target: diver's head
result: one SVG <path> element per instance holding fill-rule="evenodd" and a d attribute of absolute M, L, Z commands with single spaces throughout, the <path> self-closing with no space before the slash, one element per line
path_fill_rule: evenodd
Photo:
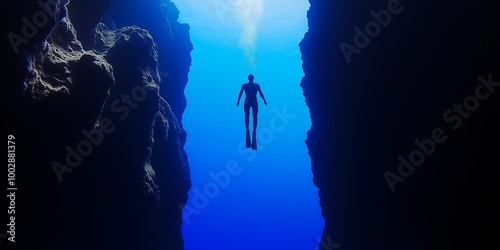
<path fill-rule="evenodd" d="M 248 79 L 251 83 L 252 82 L 254 81 L 254 77 L 253 74 L 249 74 Z"/>

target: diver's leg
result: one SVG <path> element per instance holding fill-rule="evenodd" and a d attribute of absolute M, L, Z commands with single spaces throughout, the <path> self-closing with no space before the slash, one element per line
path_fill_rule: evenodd
<path fill-rule="evenodd" d="M 256 132 L 258 120 L 258 104 L 256 103 L 253 105 L 252 106 L 253 122 L 253 133 L 255 134 Z"/>
<path fill-rule="evenodd" d="M 246 147 L 249 148 L 251 147 L 250 133 L 249 126 L 249 121 L 250 105 L 246 102 L 245 101 L 244 107 L 245 117 L 246 135 Z"/>
<path fill-rule="evenodd" d="M 246 101 L 244 105 L 244 109 L 245 121 L 246 130 L 249 134 L 249 118 L 250 110 L 250 106 Z"/>
<path fill-rule="evenodd" d="M 251 145 L 253 150 L 256 150 L 257 148 L 256 133 L 258 118 L 257 120 L 258 110 L 258 106 L 256 102 L 253 106 L 252 104 L 253 122 L 253 130 L 252 141 L 252 145 Z"/>

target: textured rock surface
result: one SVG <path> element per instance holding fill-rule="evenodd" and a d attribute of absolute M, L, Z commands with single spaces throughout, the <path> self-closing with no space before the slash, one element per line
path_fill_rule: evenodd
<path fill-rule="evenodd" d="M 144 1 L 128 0 L 120 0 L 115 3 L 108 14 L 113 19 L 113 24 L 119 27 L 135 25 L 148 30 L 155 40 L 158 45 L 159 65 L 158 70 L 162 79 L 160 91 L 162 96 L 170 103 L 173 111 L 180 120 L 186 107 L 186 99 L 184 94 L 184 90 L 188 80 L 188 75 L 191 62 L 190 52 L 194 49 L 189 37 L 189 26 L 186 24 L 181 24 L 177 22 L 179 12 L 174 4 L 168 1 L 160 0 L 148 0 Z M 144 13 L 148 13 L 146 19 Z"/>
<path fill-rule="evenodd" d="M 9 120 L 8 133 L 16 135 L 18 144 L 18 184 L 23 190 L 19 203 L 18 240 L 21 249 L 182 249 L 181 216 L 178 205 L 187 201 L 187 192 L 191 185 L 189 167 L 184 149 L 186 134 L 179 120 L 185 107 L 183 90 L 186 84 L 192 46 L 189 40 L 188 26 L 178 25 L 175 12 L 168 16 L 175 8 L 171 3 L 162 1 L 141 1 L 151 3 L 149 11 L 154 12 L 156 7 L 163 6 L 163 31 L 171 33 L 169 37 L 156 39 L 145 27 L 124 25 L 108 26 L 98 21 L 113 4 L 119 5 L 128 1 L 72 1 L 56 1 L 57 14 L 38 30 L 35 36 L 19 46 L 21 52 L 5 51 L 12 64 L 8 66 L 7 103 L 9 107 L 4 114 Z M 19 32 L 23 24 L 18 21 L 24 16 L 31 17 L 42 9 L 35 3 L 22 1 L 10 6 L 13 11 L 6 16 L 12 23 L 7 32 Z M 168 69 L 177 77 L 171 79 L 159 71 L 159 65 L 174 65 L 178 60 L 185 63 Z M 141 9 L 142 18 L 158 18 L 148 14 L 147 9 Z M 171 90 L 182 97 L 172 98 Z M 110 24 L 113 17 L 106 18 Z M 123 12 L 124 16 L 134 14 Z"/>
<path fill-rule="evenodd" d="M 322 249 L 328 249 L 328 242 L 341 243 L 341 249 L 479 249 L 494 243 L 493 231 L 485 229 L 493 217 L 497 217 L 498 209 L 491 198 L 498 196 L 498 181 L 490 173 L 499 167 L 500 119 L 498 115 L 500 95 L 494 94 L 455 131 L 441 118 L 444 112 L 474 93 L 480 74 L 486 77 L 491 73 L 495 81 L 500 81 L 499 61 L 500 53 L 498 44 L 499 30 L 498 4 L 492 1 L 399 1 L 404 9 L 400 14 L 392 16 L 392 21 L 358 54 L 352 54 L 352 61 L 349 65 L 339 47 L 340 42 L 353 43 L 355 26 L 362 27 L 373 19 L 369 12 L 387 9 L 387 1 L 334 1 L 310 0 L 309 31 L 301 45 L 303 55 L 305 76 L 302 85 L 313 123 L 307 139 L 314 175 L 314 183 L 318 186 L 323 215 L 326 221 Z M 436 147 L 436 151 L 402 183 L 397 184 L 395 193 L 391 193 L 383 175 L 388 170 L 398 173 L 398 154 L 407 157 L 416 147 L 413 140 L 429 138 L 432 130 L 437 127 L 445 128 L 449 140 Z"/>

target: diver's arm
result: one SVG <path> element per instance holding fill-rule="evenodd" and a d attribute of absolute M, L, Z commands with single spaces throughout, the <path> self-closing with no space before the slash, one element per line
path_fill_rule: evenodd
<path fill-rule="evenodd" d="M 240 100 L 244 90 L 244 86 L 243 84 L 239 93 L 237 102 L 237 106 L 239 106 Z"/>
<path fill-rule="evenodd" d="M 267 102 L 261 89 L 260 84 L 258 88 L 259 93 L 265 104 L 267 107 Z"/>

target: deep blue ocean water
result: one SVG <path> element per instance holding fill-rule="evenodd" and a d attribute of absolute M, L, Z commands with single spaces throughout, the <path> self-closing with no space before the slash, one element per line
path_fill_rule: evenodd
<path fill-rule="evenodd" d="M 186 250 L 204 250 L 289 249 L 316 250 L 323 226 L 317 190 L 313 184 L 310 160 L 304 140 L 311 123 L 308 110 L 299 84 L 303 76 L 301 56 L 298 45 L 307 30 L 307 11 L 310 4 L 305 0 L 174 0 L 180 11 L 180 21 L 191 25 L 191 37 L 194 47 L 192 54 L 193 61 L 185 94 L 189 103 L 183 117 L 184 127 L 188 134 L 186 148 L 191 168 L 193 187 L 189 193 L 189 199 L 184 211 L 183 235 Z M 259 97 L 258 151 L 246 149 L 243 105 L 245 96 L 243 95 L 240 106 L 236 107 L 237 97 L 242 84 L 247 82 L 248 74 L 255 74 L 255 82 L 259 83 L 268 102 L 267 107 Z"/>

